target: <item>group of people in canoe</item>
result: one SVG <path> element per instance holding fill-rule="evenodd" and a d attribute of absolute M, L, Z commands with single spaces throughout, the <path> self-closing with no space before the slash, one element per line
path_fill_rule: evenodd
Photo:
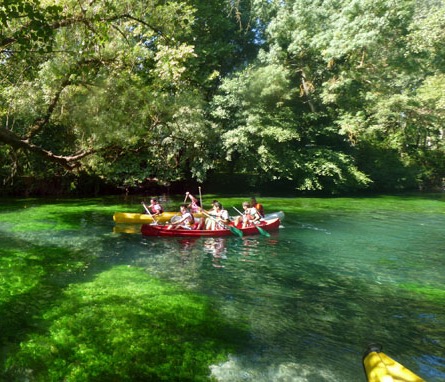
<path fill-rule="evenodd" d="M 198 198 L 187 192 L 185 195 L 184 203 L 180 205 L 180 217 L 169 223 L 168 229 L 176 229 L 181 228 L 185 229 L 206 230 L 216 230 L 226 228 L 230 225 L 239 228 L 245 228 L 258 223 L 264 218 L 264 209 L 262 204 L 258 203 L 254 196 L 249 200 L 242 203 L 243 212 L 237 210 L 239 214 L 232 222 L 229 213 L 218 200 L 213 200 L 211 209 L 207 211 L 203 209 Z M 146 212 L 156 217 L 162 214 L 164 210 L 156 198 L 152 198 Z M 205 216 L 202 217 L 193 217 L 199 213 Z"/>

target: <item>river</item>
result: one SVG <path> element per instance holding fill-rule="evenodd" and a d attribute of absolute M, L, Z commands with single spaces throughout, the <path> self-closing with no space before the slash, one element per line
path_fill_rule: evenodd
<path fill-rule="evenodd" d="M 281 210 L 286 214 L 280 230 L 270 236 L 184 239 L 143 237 L 138 232 L 139 227 L 115 226 L 112 216 L 115 211 L 140 211 L 140 198 L 111 197 L 96 199 L 0 199 L 0 243 L 2 252 L 0 293 L 2 356 L 3 376 L 18 374 L 24 380 L 33 368 L 30 346 L 48 339 L 62 320 L 61 306 L 80 303 L 71 300 L 77 285 L 90 283 L 111 270 L 125 267 L 142 271 L 144 275 L 206 299 L 221 321 L 227 322 L 244 333 L 240 341 L 237 332 L 227 331 L 228 339 L 242 344 L 210 366 L 211 374 L 218 381 L 331 381 L 353 382 L 366 380 L 362 364 L 362 355 L 368 344 L 375 342 L 382 344 L 384 352 L 428 381 L 445 381 L 445 194 L 428 195 L 386 196 L 359 198 L 258 198 L 268 212 Z M 238 197 L 220 197 L 225 207 L 240 206 L 243 199 Z M 168 207 L 177 209 L 181 197 L 160 197 Z M 50 365 L 66 361 L 60 351 L 48 361 Z M 107 273 L 108 282 L 118 286 L 123 280 Z M 128 296 L 127 310 L 139 309 Z M 41 305 L 26 308 L 31 297 Z M 73 381 L 102 379 L 72 377 L 65 380 Z M 205 196 L 210 201 L 218 196 Z"/>

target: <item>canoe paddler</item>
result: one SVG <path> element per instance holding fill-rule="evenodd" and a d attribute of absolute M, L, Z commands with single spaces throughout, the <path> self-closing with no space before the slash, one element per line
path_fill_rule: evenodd
<path fill-rule="evenodd" d="M 150 200 L 150 204 L 148 207 L 148 208 L 150 211 L 151 215 L 157 216 L 163 213 L 163 209 L 156 198 L 151 198 Z"/>
<path fill-rule="evenodd" d="M 188 207 L 192 213 L 199 213 L 201 210 L 201 208 L 199 200 L 194 196 L 187 191 L 185 195 L 186 195 L 185 200 L 187 200 L 187 198 L 190 198 L 190 202 L 191 201 Z"/>
<path fill-rule="evenodd" d="M 182 204 L 180 207 L 181 218 L 176 221 L 171 223 L 168 227 L 168 229 L 179 229 L 177 228 L 189 229 L 189 230 L 193 229 L 195 223 L 194 218 L 192 214 L 188 208 L 187 204 Z"/>
<path fill-rule="evenodd" d="M 256 208 L 256 209 L 262 218 L 264 218 L 265 214 L 264 213 L 264 208 L 262 204 L 258 202 L 257 201 L 255 197 L 251 197 L 250 202 L 250 206 Z"/>
<path fill-rule="evenodd" d="M 237 226 L 242 222 L 242 228 L 245 228 L 250 226 L 253 224 L 257 224 L 261 221 L 261 216 L 256 208 L 251 206 L 249 202 L 248 203 L 247 201 L 242 203 L 242 205 L 244 212 L 239 216 L 235 219 L 234 225 Z"/>
<path fill-rule="evenodd" d="M 215 200 L 212 204 L 213 206 L 213 210 L 209 212 L 210 217 L 206 218 L 206 230 L 214 230 L 224 228 L 224 226 L 230 223 L 230 219 L 228 211 L 224 209 L 221 203 Z"/>

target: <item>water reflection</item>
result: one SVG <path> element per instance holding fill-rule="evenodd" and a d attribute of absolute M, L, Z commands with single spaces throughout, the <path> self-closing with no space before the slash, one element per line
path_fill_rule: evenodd
<path fill-rule="evenodd" d="M 113 226 L 112 231 L 113 233 L 120 234 L 140 234 L 141 232 L 141 225 L 139 224 L 118 224 Z"/>
<path fill-rule="evenodd" d="M 187 253 L 191 251 L 196 244 L 196 243 L 199 238 L 179 238 L 177 242 L 179 245 L 181 253 Z"/>
<path fill-rule="evenodd" d="M 221 237 L 217 237 L 213 238 L 205 238 L 203 245 L 204 252 L 210 254 L 212 258 L 212 263 L 213 267 L 218 268 L 224 268 L 223 261 L 227 259 L 226 239 Z"/>
<path fill-rule="evenodd" d="M 253 237 L 245 237 L 241 239 L 235 238 L 218 237 L 212 238 L 203 238 L 201 242 L 202 250 L 208 255 L 210 255 L 213 267 L 218 268 L 224 268 L 230 264 L 235 264 L 235 261 L 248 262 L 256 262 L 261 261 L 266 253 L 273 256 L 277 254 L 278 251 L 274 250 L 274 246 L 278 245 L 279 241 L 275 238 L 265 239 L 259 236 L 255 236 Z"/>

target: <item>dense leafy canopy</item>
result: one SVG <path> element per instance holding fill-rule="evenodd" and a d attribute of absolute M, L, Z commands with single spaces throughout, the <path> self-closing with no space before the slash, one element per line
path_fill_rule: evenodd
<path fill-rule="evenodd" d="M 445 64 L 445 5 L 443 1 L 425 1 L 406 0 L 399 2 L 362 0 L 322 1 L 294 0 L 282 1 L 212 0 L 95 2 L 63 0 L 18 0 L 5 2 L 0 8 L 0 66 L 0 177 L 5 185 L 12 185 L 19 177 L 46 177 L 85 173 L 97 176 L 119 186 L 133 186 L 153 177 L 162 183 L 188 179 L 204 181 L 209 173 L 257 175 L 256 183 L 287 181 L 294 189 L 348 192 L 360 189 L 389 190 L 441 187 L 445 172 L 444 148 Z"/>

